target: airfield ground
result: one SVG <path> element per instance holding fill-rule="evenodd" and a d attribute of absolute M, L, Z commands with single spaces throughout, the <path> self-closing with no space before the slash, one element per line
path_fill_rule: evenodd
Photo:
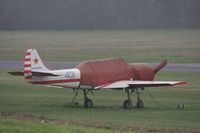
<path fill-rule="evenodd" d="M 113 57 L 117 57 L 124 58 L 130 62 L 136 61 L 143 62 L 159 62 L 160 60 L 167 59 L 171 62 L 199 62 L 200 52 L 200 29 L 189 29 L 183 30 L 179 30 L 141 30 L 103 31 L 105 30 L 99 31 L 44 31 L 0 31 L 0 60 L 23 60 L 24 56 L 24 51 L 28 48 L 37 48 L 42 55 L 44 60 L 53 61 L 81 61 L 87 59 L 106 58 Z"/>
<path fill-rule="evenodd" d="M 94 102 L 94 108 L 90 109 L 83 108 L 83 97 L 81 91 L 77 100 L 79 105 L 73 106 L 69 105 L 74 94 L 72 90 L 68 89 L 49 88 L 44 86 L 36 86 L 25 83 L 23 77 L 14 77 L 7 74 L 8 71 L 19 70 L 18 68 L 0 68 L 0 131 L 7 132 L 46 132 L 50 131 L 57 132 L 132 132 L 186 132 L 200 132 L 200 78 L 200 71 L 186 72 L 159 72 L 156 78 L 158 80 L 180 80 L 190 82 L 187 85 L 170 88 L 147 89 L 142 93 L 142 97 L 145 104 L 145 109 L 138 109 L 134 108 L 130 110 L 124 110 L 121 105 L 126 98 L 125 92 L 121 91 L 106 90 L 96 91 L 94 96 L 90 95 Z M 115 57 L 125 57 L 128 61 L 157 62 L 166 57 L 169 61 L 176 62 L 199 62 L 200 40 L 200 30 L 169 30 L 165 31 L 159 30 L 149 30 L 145 31 L 109 31 L 105 32 L 101 31 L 73 31 L 65 32 L 51 31 L 53 32 L 41 31 L 36 32 L 30 31 L 22 31 L 18 32 L 4 31 L 0 31 L 0 60 L 23 60 L 23 51 L 29 47 L 34 47 L 38 48 L 40 53 L 45 60 L 79 61 L 83 59 L 92 58 Z M 63 121 L 68 124 L 58 125 L 54 123 L 49 123 L 45 121 L 46 119 L 51 121 L 58 120 Z M 185 104 L 185 109 L 181 110 L 176 108 L 178 103 Z M 154 97 L 155 101 L 150 98 L 149 93 Z M 28 115 L 32 117 L 29 119 L 23 118 Z M 135 101 L 135 95 L 131 98 Z"/>

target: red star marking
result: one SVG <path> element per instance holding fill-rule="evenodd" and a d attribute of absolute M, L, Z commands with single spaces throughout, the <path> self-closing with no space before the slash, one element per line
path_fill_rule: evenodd
<path fill-rule="evenodd" d="M 38 59 L 35 57 L 34 61 L 33 59 L 34 63 L 34 64 L 38 64 L 39 59 Z"/>

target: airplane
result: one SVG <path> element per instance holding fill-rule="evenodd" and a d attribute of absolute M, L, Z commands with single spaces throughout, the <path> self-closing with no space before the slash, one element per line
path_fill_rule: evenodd
<path fill-rule="evenodd" d="M 53 70 L 49 70 L 43 63 L 36 49 L 30 48 L 25 51 L 24 70 L 23 72 L 9 72 L 10 74 L 15 75 L 20 75 L 25 77 L 26 82 L 33 84 L 48 85 L 58 87 L 71 88 L 75 90 L 75 94 L 73 98 L 72 103 L 76 97 L 79 90 L 83 90 L 84 100 L 84 107 L 89 108 L 93 107 L 93 101 L 87 97 L 88 92 L 92 92 L 96 90 L 107 89 L 120 90 L 124 90 L 127 94 L 127 99 L 123 103 L 123 107 L 126 109 L 132 109 L 132 101 L 130 97 L 131 93 L 136 93 L 137 97 L 136 108 L 143 108 L 144 104 L 140 96 L 140 91 L 147 87 L 173 86 L 178 85 L 185 84 L 188 82 L 178 81 L 154 81 L 154 78 L 157 72 L 161 70 L 167 64 L 167 60 L 163 60 L 157 67 L 153 68 L 149 65 L 145 63 L 128 63 L 124 60 L 120 58 L 103 59 L 91 60 L 87 60 L 82 62 L 75 67 L 70 69 Z"/>

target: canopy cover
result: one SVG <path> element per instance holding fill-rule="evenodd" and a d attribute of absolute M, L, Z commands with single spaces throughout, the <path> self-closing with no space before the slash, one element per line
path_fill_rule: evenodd
<path fill-rule="evenodd" d="M 128 80 L 134 80 L 144 78 L 143 80 L 152 80 L 153 78 L 152 71 L 151 67 L 150 67 L 145 64 L 138 64 L 134 65 L 134 64 L 131 65 L 122 59 L 105 59 L 101 60 L 91 60 L 85 61 L 79 64 L 76 68 L 78 68 L 81 72 L 81 85 L 86 85 L 94 87 L 108 83 L 115 82 L 113 81 Z M 145 75 L 147 74 L 147 77 L 142 74 L 144 74 L 143 68 L 144 70 L 145 68 Z M 150 76 L 148 76 L 149 74 L 146 73 L 151 73 Z"/>

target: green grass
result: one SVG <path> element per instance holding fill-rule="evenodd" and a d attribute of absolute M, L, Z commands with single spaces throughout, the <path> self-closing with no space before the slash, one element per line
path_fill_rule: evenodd
<path fill-rule="evenodd" d="M 66 89 L 50 88 L 43 86 L 37 86 L 24 83 L 24 78 L 10 76 L 6 73 L 9 69 L 0 69 L 0 112 L 17 112 L 34 115 L 40 117 L 42 116 L 47 118 L 56 119 L 62 119 L 68 121 L 74 121 L 80 125 L 85 125 L 93 127 L 96 124 L 103 128 L 110 128 L 119 130 L 132 128 L 162 129 L 168 130 L 175 129 L 180 129 L 188 131 L 196 130 L 200 131 L 199 122 L 200 124 L 200 88 L 199 90 L 200 81 L 199 83 L 200 72 L 163 72 L 158 74 L 156 80 L 181 80 L 190 82 L 190 84 L 182 86 L 153 89 L 146 89 L 142 94 L 142 98 L 145 104 L 145 108 L 140 110 L 135 108 L 130 110 L 124 110 L 121 105 L 126 98 L 124 91 L 120 91 L 106 90 L 96 91 L 94 96 L 90 95 L 89 96 L 94 102 L 94 108 L 90 109 L 85 109 L 83 106 L 83 97 L 81 91 L 77 100 L 80 104 L 76 106 L 71 106 L 70 103 L 74 93 L 71 89 Z M 186 107 L 184 110 L 177 110 L 177 103 L 184 103 Z M 152 94 L 159 105 L 155 104 L 148 94 L 149 91 Z M 135 102 L 135 95 L 131 97 Z"/>
<path fill-rule="evenodd" d="M 102 30 L 86 31 L 0 31 L 0 60 L 23 60 L 24 56 L 24 51 L 28 48 L 37 48 L 41 54 L 44 60 L 79 61 L 88 59 L 92 59 L 113 57 L 117 57 L 124 58 L 129 61 L 137 61 L 141 62 L 146 61 L 159 61 L 163 59 L 167 59 L 171 62 L 199 62 L 200 52 L 200 29 L 186 29 L 182 30 L 126 30 L 106 31 Z"/>
<path fill-rule="evenodd" d="M 89 128 L 76 126 L 68 125 L 60 125 L 50 124 L 35 122 L 18 120 L 4 119 L 0 119 L 0 129 L 1 133 L 51 133 L 49 132 L 54 133 L 117 133 L 119 132 L 115 131 L 103 129 Z"/>

